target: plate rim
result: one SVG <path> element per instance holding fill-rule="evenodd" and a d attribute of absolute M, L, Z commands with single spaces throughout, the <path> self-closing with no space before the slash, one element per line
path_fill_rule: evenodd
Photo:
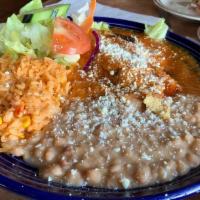
<path fill-rule="evenodd" d="M 0 173 L 0 186 L 17 193 L 25 196 L 39 199 L 46 198 L 49 200 L 57 200 L 58 198 L 61 200 L 63 199 L 68 200 L 66 199 L 75 200 L 80 200 L 85 199 L 90 200 L 94 199 L 94 197 L 89 197 L 69 196 L 65 196 L 62 194 L 57 193 L 53 192 L 50 191 L 50 192 L 36 188 L 33 187 L 29 185 L 20 183 L 20 182 L 12 179 Z M 167 192 L 162 192 L 158 193 L 155 195 L 147 195 L 139 197 L 124 197 L 118 198 L 114 197 L 106 198 L 104 199 L 124 199 L 128 200 L 129 199 L 140 200 L 144 199 L 144 198 L 148 200 L 159 199 L 174 199 L 186 197 L 190 196 L 196 193 L 200 193 L 200 183 L 199 181 L 196 183 L 192 183 L 184 187 L 177 189 L 171 190 L 166 193 Z M 124 28 L 132 28 L 133 30 L 137 30 L 142 31 L 144 28 L 144 24 L 138 22 L 120 19 L 104 17 L 95 17 L 95 21 L 104 21 L 108 23 L 112 26 L 118 26 Z M 184 37 L 173 32 L 169 31 L 167 35 L 168 40 L 170 37 L 171 39 L 170 41 L 182 40 L 184 41 L 179 41 L 180 45 L 187 49 L 187 51 L 190 46 L 193 46 L 189 50 L 190 52 L 193 51 L 195 57 L 197 56 L 198 61 L 200 62 L 199 56 L 200 52 L 198 52 L 200 45 L 191 41 Z M 97 199 L 102 199 L 100 198 L 95 198 Z"/>
<path fill-rule="evenodd" d="M 171 9 L 166 6 L 159 0 L 153 0 L 154 4 L 161 9 L 171 14 L 182 18 L 191 20 L 196 21 L 200 21 L 200 15 L 199 17 L 197 16 L 189 15 L 181 13 L 182 12 L 175 11 Z"/>

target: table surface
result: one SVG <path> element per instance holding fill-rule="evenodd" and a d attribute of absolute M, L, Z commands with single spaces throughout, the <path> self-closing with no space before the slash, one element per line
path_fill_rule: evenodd
<path fill-rule="evenodd" d="M 106 0 L 96 0 L 100 3 L 114 7 L 117 7 L 125 10 L 143 14 L 156 16 L 163 17 L 165 18 L 168 24 L 173 31 L 179 34 L 190 37 L 193 39 L 198 40 L 197 37 L 197 29 L 200 24 L 199 22 L 195 22 L 187 20 L 184 20 L 162 11 L 156 7 L 153 3 L 153 0 L 114 0 L 110 1 Z M 0 21 L 1 21 L 5 20 L 7 16 L 8 16 L 12 13 L 17 11 L 27 0 L 1 0 L 0 3 Z M 3 190 L 5 189 L 0 189 L 0 199 L 7 200 L 24 200 L 28 198 L 21 197 L 9 191 Z M 200 199 L 200 195 L 196 195 L 198 196 L 191 197 L 190 200 L 198 200 Z M 51 0 L 47 2 L 55 2 L 58 0 Z"/>

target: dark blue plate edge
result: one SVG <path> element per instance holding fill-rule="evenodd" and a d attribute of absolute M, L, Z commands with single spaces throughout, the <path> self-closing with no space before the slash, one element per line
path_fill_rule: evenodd
<path fill-rule="evenodd" d="M 7 176 L 0 175 L 0 186 L 6 189 L 24 196 L 29 197 L 36 199 L 42 199 L 44 198 L 50 200 L 91 200 L 98 199 L 100 200 L 101 198 L 86 197 L 70 196 L 59 195 L 58 193 L 53 193 L 50 191 L 48 192 L 34 188 L 24 184 L 20 184 L 19 182 L 12 180 L 6 177 Z M 183 188 L 165 193 L 158 194 L 149 196 L 139 197 L 130 197 L 114 198 L 116 199 L 110 198 L 106 198 L 107 200 L 111 199 L 116 200 L 120 199 L 127 200 L 152 200 L 157 199 L 155 200 L 180 199 L 185 198 L 196 194 L 200 192 L 200 182 L 199 182 Z"/>
<path fill-rule="evenodd" d="M 22 184 L 18 182 L 8 178 L 6 176 L 0 175 L 0 186 L 4 188 L 25 196 L 30 197 L 36 199 L 42 199 L 44 198 L 50 200 L 58 200 L 56 199 L 65 200 L 83 200 L 102 199 L 100 198 L 81 197 L 71 196 L 67 196 L 61 195 L 57 193 L 52 193 L 50 190 L 49 192 L 37 189 L 29 186 L 25 184 Z M 150 200 L 157 199 L 155 200 L 176 199 L 185 198 L 189 196 L 193 195 L 196 193 L 200 193 L 200 181 L 198 182 L 179 189 L 177 190 L 173 190 L 166 193 L 162 193 L 154 195 L 149 196 L 137 197 L 123 197 L 120 199 L 129 200 L 127 199 L 138 200 Z M 175 33 L 169 31 L 167 35 L 167 39 L 172 42 L 186 49 L 198 60 L 200 60 L 199 53 L 200 46 L 198 44 L 191 41 L 182 36 Z M 105 17 L 95 17 L 95 21 L 103 21 L 108 23 L 112 26 L 136 30 L 139 31 L 143 31 L 144 29 L 144 24 L 139 23 L 137 22 L 120 19 L 109 18 Z M 109 199 L 113 199 L 111 198 L 106 198 Z"/>
<path fill-rule="evenodd" d="M 188 50 L 196 59 L 200 61 L 200 55 L 199 51 L 200 47 L 200 44 L 194 42 L 186 38 L 185 37 L 170 31 L 168 31 L 167 36 L 166 38 L 171 42 L 183 48 Z M 131 29 L 139 31 L 144 31 L 145 26 L 144 25 L 144 24 L 137 22 L 120 19 L 111 18 L 103 17 L 95 17 L 95 21 L 99 22 L 102 21 L 109 23 L 112 26 L 116 26 L 118 27 Z"/>

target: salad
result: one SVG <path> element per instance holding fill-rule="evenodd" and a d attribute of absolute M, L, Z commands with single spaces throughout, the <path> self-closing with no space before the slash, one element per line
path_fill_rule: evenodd
<path fill-rule="evenodd" d="M 21 55 L 27 55 L 33 57 L 49 57 L 53 59 L 57 62 L 65 65 L 69 67 L 70 65 L 79 61 L 80 56 L 90 51 L 92 51 L 90 60 L 94 57 L 94 53 L 98 51 L 98 35 L 91 31 L 96 30 L 102 30 L 104 31 L 109 30 L 109 25 L 103 22 L 94 22 L 94 17 L 96 5 L 96 0 L 91 0 L 90 3 L 86 3 L 84 7 L 80 8 L 77 12 L 72 14 L 72 21 L 66 17 L 71 4 L 65 4 L 53 6 L 45 8 L 43 6 L 41 0 L 33 0 L 23 7 L 22 7 L 17 15 L 14 14 L 7 19 L 6 23 L 0 24 L 0 55 L 6 54 L 16 60 Z M 154 26 L 146 26 L 145 33 L 155 39 L 161 39 L 165 38 L 168 28 L 163 19 Z M 92 42 L 95 38 L 96 42 L 96 49 L 93 48 Z"/>

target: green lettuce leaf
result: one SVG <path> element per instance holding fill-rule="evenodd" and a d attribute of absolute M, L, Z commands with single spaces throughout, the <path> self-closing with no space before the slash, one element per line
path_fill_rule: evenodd
<path fill-rule="evenodd" d="M 1 53 L 3 49 L 3 45 L 1 41 L 0 42 L 0 55 L 3 53 Z M 1 31 L 5 25 L 5 23 L 0 23 L 0 33 Z"/>
<path fill-rule="evenodd" d="M 110 30 L 109 24 L 108 24 L 104 22 L 93 22 L 92 29 L 103 31 L 106 31 Z"/>
<path fill-rule="evenodd" d="M 20 54 L 25 55 L 29 55 L 34 57 L 37 56 L 46 56 L 50 54 L 51 34 L 52 34 L 51 29 L 50 25 L 46 26 L 38 23 L 32 24 L 24 24 L 20 21 L 16 15 L 12 15 L 12 16 L 8 18 L 6 23 L 2 25 L 2 26 L 0 30 L 0 53 L 3 54 L 8 54 L 15 58 Z"/>
<path fill-rule="evenodd" d="M 165 19 L 162 19 L 154 25 L 150 26 L 152 25 L 145 25 L 145 31 L 144 31 L 146 35 L 153 39 L 157 40 L 161 40 L 165 39 L 167 32 L 169 27 L 168 26 L 165 22 Z"/>
<path fill-rule="evenodd" d="M 33 49 L 36 55 L 40 57 L 42 56 L 46 56 L 50 54 L 51 46 L 51 37 L 52 33 L 51 32 L 51 28 L 43 25 L 39 23 L 36 23 L 32 24 L 26 24 L 25 29 L 21 31 L 22 36 L 28 40 L 32 49 Z"/>
<path fill-rule="evenodd" d="M 0 23 L 0 32 L 1 30 L 5 25 L 5 23 Z"/>
<path fill-rule="evenodd" d="M 34 10 L 43 8 L 42 1 L 40 0 L 33 0 L 31 1 L 21 8 L 19 12 L 20 14 L 24 14 Z"/>
<path fill-rule="evenodd" d="M 61 55 L 56 55 L 55 57 L 55 61 L 60 64 L 62 64 L 68 67 L 69 67 L 73 64 L 77 63 L 79 61 L 80 57 L 80 56 L 79 54 L 71 55 L 65 55 L 59 54 Z"/>
<path fill-rule="evenodd" d="M 7 19 L 7 21 L 1 29 L 0 34 L 0 39 L 1 53 L 9 53 L 11 56 L 16 57 L 18 53 L 19 54 L 27 54 L 33 56 L 35 55 L 34 51 L 30 47 L 30 46 L 26 44 L 27 42 L 25 37 L 24 39 L 21 35 L 21 32 L 24 28 L 24 24 L 18 19 L 16 15 L 13 14 L 12 16 Z"/>

